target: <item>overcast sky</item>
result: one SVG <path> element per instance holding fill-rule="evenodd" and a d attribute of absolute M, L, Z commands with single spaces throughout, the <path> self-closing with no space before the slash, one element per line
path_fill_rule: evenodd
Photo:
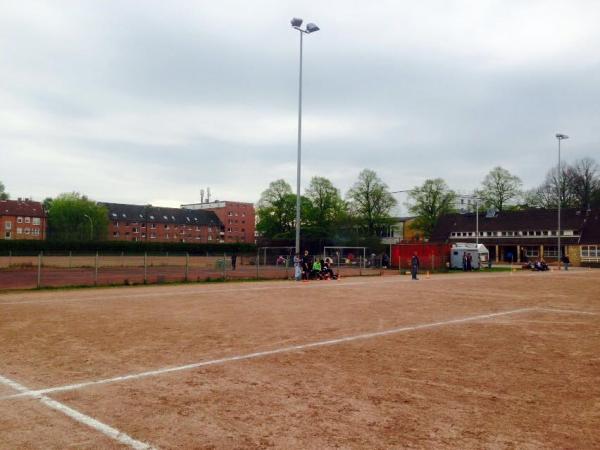
<path fill-rule="evenodd" d="M 96 200 L 170 206 L 199 200 L 199 189 L 210 186 L 214 198 L 255 202 L 271 180 L 283 178 L 295 187 L 299 36 L 288 24 L 294 15 L 316 23 L 322 30 L 304 39 L 303 186 L 315 175 L 327 176 L 345 193 L 363 168 L 374 169 L 392 190 L 407 189 L 435 177 L 443 177 L 453 189 L 466 192 L 475 188 L 490 169 L 499 164 L 522 178 L 526 187 L 537 185 L 557 159 L 555 132 L 572 135 L 563 145 L 565 161 L 587 156 L 600 157 L 600 0 L 576 0 L 302 1 L 163 1 L 45 1 L 3 0 L 0 4 L 0 178 L 12 196 L 32 196 L 37 199 L 77 190 Z"/>

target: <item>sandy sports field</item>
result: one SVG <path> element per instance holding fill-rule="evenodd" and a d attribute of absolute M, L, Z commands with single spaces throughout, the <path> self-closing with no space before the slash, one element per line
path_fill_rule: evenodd
<path fill-rule="evenodd" d="M 600 448 L 600 271 L 574 270 L 568 272 L 437 275 L 414 282 L 405 276 L 346 278 L 341 280 L 304 283 L 285 281 L 207 285 L 155 286 L 0 294 L 0 448 L 88 449 L 105 448 L 312 448 Z"/>

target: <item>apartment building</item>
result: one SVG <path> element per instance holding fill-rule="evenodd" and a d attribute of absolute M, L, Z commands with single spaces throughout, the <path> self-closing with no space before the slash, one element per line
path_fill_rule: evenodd
<path fill-rule="evenodd" d="M 26 198 L 24 199 L 19 198 L 16 200 L 0 200 L 0 239 L 9 240 L 44 240 L 47 235 L 47 216 L 43 209 L 43 204 Z"/>

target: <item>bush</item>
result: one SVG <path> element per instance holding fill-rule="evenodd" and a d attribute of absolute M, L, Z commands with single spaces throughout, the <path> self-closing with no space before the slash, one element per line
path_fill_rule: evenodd
<path fill-rule="evenodd" d="M 47 241 L 35 240 L 0 240 L 0 255 L 8 255 L 10 251 L 15 255 L 36 255 L 42 252 L 47 255 L 58 254 L 89 254 L 98 252 L 104 255 L 111 254 L 117 255 L 123 253 L 129 255 L 136 254 L 141 255 L 145 253 L 154 254 L 165 253 L 198 255 L 232 253 L 256 253 L 256 246 L 252 244 L 241 243 L 209 244 L 150 242 L 116 241 L 102 241 L 98 242 L 86 241 L 57 241 L 51 240 Z"/>

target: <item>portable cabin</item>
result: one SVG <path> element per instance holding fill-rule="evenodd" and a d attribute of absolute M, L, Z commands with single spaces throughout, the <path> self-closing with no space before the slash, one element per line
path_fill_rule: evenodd
<path fill-rule="evenodd" d="M 463 258 L 465 254 L 470 254 L 472 259 L 471 263 L 472 269 L 478 269 L 489 261 L 489 251 L 483 244 L 469 243 L 457 243 L 452 245 L 450 253 L 451 253 L 450 261 L 452 269 L 463 269 Z"/>

